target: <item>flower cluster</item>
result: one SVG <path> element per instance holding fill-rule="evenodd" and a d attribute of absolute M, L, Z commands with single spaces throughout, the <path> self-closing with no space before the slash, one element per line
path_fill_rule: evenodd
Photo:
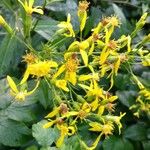
<path fill-rule="evenodd" d="M 80 2 L 77 14 L 79 18 L 80 28 L 79 34 L 80 38 L 78 38 L 78 33 L 73 28 L 71 21 L 71 16 L 69 13 L 66 21 L 61 22 L 57 25 L 59 29 L 56 34 L 60 34 L 66 37 L 73 38 L 74 40 L 63 53 L 63 61 L 59 62 L 52 57 L 49 59 L 45 58 L 41 53 L 37 51 L 31 52 L 23 56 L 23 60 L 26 64 L 26 69 L 21 82 L 17 86 L 10 76 L 6 76 L 11 89 L 11 92 L 16 100 L 25 100 L 26 96 L 31 95 L 38 87 L 40 83 L 40 80 L 45 80 L 49 86 L 51 91 L 57 96 L 54 100 L 53 110 L 44 118 L 48 121 L 43 125 L 43 129 L 56 127 L 58 129 L 60 136 L 55 142 L 57 147 L 61 147 L 64 141 L 64 139 L 75 134 L 78 134 L 78 126 L 83 122 L 87 124 L 90 132 L 97 132 L 98 136 L 93 144 L 89 146 L 81 139 L 80 139 L 82 146 L 88 149 L 95 149 L 102 136 L 107 137 L 113 133 L 115 126 L 118 126 L 119 132 L 120 134 L 122 128 L 121 119 L 125 116 L 125 112 L 117 116 L 115 113 L 115 108 L 118 97 L 111 90 L 114 85 L 114 80 L 118 73 L 122 68 L 122 66 L 131 62 L 135 61 L 133 56 L 137 56 L 141 58 L 141 63 L 145 66 L 150 66 L 150 56 L 148 52 L 143 50 L 141 46 L 145 42 L 149 41 L 150 37 L 148 34 L 136 47 L 132 47 L 132 39 L 137 31 L 144 25 L 147 13 L 144 14 L 136 25 L 136 29 L 130 36 L 123 35 L 117 39 L 113 39 L 113 34 L 116 28 L 120 27 L 120 22 L 117 16 L 104 17 L 92 30 L 88 38 L 83 38 L 82 33 L 86 25 L 88 7 L 89 3 L 85 1 Z M 130 109 L 137 109 L 136 115 L 139 116 L 140 111 L 144 111 L 149 112 L 150 108 L 149 106 L 150 94 L 150 90 L 144 87 L 136 77 L 131 73 L 140 89 L 139 95 L 137 98 L 137 105 L 133 105 Z M 33 11 L 43 15 L 43 11 L 40 6 L 33 8 L 33 0 L 29 1 L 25 0 L 23 4 L 22 0 L 18 0 L 23 7 L 27 15 L 30 19 Z M 28 81 L 30 77 L 36 79 L 37 84 L 33 90 L 28 93 L 26 89 L 18 88 L 18 86 L 21 87 Z M 108 79 L 109 83 L 106 87 L 101 84 L 102 78 Z M 1 22 L 0 23 L 2 25 L 6 24 L 3 18 L 0 17 Z M 27 33 L 31 30 L 28 28 L 25 33 L 25 37 L 31 35 Z"/>

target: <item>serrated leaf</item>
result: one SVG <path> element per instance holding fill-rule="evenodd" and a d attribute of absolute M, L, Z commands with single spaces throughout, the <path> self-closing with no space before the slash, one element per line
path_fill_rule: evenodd
<path fill-rule="evenodd" d="M 127 139 L 123 138 L 119 137 L 121 138 L 118 137 L 112 136 L 108 138 L 104 140 L 104 141 L 102 145 L 103 146 L 103 150 L 134 150 L 134 147 L 133 146 Z"/>
<path fill-rule="evenodd" d="M 53 128 L 43 128 L 43 126 L 46 122 L 47 124 L 47 121 L 40 121 L 42 122 L 38 122 L 38 123 L 33 125 L 32 128 L 32 134 L 35 139 L 36 139 L 39 144 L 45 147 L 45 146 L 49 146 L 52 145 L 52 144 L 56 139 L 58 137 L 58 133 L 57 130 L 56 130 Z"/>
<path fill-rule="evenodd" d="M 8 119 L 5 118 L 7 117 L 0 117 L 0 143 L 4 144 L 2 145 L 13 146 L 20 146 L 26 142 L 27 142 L 26 139 L 27 141 L 26 137 L 30 135 L 30 131 L 25 124 L 24 124 L 20 122 L 15 121 Z"/>

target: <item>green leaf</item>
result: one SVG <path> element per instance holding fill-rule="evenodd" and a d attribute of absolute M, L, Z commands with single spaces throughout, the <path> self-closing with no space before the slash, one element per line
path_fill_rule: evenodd
<path fill-rule="evenodd" d="M 18 101 L 13 98 L 15 97 L 10 95 L 10 90 L 7 83 L 6 79 L 2 79 L 4 80 L 0 80 L 0 86 L 1 84 L 0 93 L 0 114 L 3 114 L 7 116 L 7 118 L 18 121 L 29 122 L 34 120 L 35 119 L 35 115 L 33 113 L 34 111 L 32 110 L 34 105 L 33 105 L 36 101 L 34 97 L 34 95 L 32 95 L 27 98 L 23 101 Z"/>
<path fill-rule="evenodd" d="M 144 141 L 142 142 L 143 148 L 145 150 L 149 150 L 150 148 L 150 140 L 146 140 L 148 141 Z"/>
<path fill-rule="evenodd" d="M 133 91 L 129 90 L 131 91 L 117 91 L 116 94 L 118 97 L 120 102 L 124 105 L 128 107 L 129 107 L 135 103 L 136 95 L 137 97 L 137 92 Z"/>
<path fill-rule="evenodd" d="M 38 100 L 42 105 L 45 109 L 49 106 L 51 106 L 52 108 L 53 104 L 53 98 L 54 100 L 53 94 L 46 81 L 45 80 L 41 80 L 40 84 L 37 90 L 36 97 Z"/>
<path fill-rule="evenodd" d="M 105 139 L 102 145 L 103 146 L 103 150 L 134 150 L 134 148 L 130 141 L 126 140 L 128 139 L 123 138 L 119 137 L 121 138 L 114 136 L 110 136 L 109 138 Z"/>
<path fill-rule="evenodd" d="M 136 124 L 128 127 L 124 132 L 124 137 L 132 140 L 137 141 L 146 140 L 147 138 L 147 126 L 146 126 L 141 123 L 142 124 L 138 123 L 140 124 Z"/>
<path fill-rule="evenodd" d="M 43 37 L 48 40 L 50 40 L 56 31 L 57 30 L 58 30 L 57 24 L 59 23 L 59 22 L 50 18 L 44 18 L 46 19 L 42 18 L 44 19 L 39 21 L 38 22 L 34 30 L 36 31 L 34 32 L 36 32 Z"/>
<path fill-rule="evenodd" d="M 84 36 L 87 36 L 92 29 L 96 27 L 96 26 L 99 22 L 102 16 L 102 12 L 99 8 L 98 6 L 96 7 L 91 7 L 91 15 L 90 15 L 88 20 L 87 18 L 87 24 L 86 22 L 87 25 L 85 27 Z"/>
<path fill-rule="evenodd" d="M 32 128 L 32 134 L 35 139 L 36 139 L 39 144 L 45 147 L 45 146 L 49 146 L 52 145 L 53 142 L 56 141 L 57 136 L 58 138 L 58 134 L 57 130 L 56 130 L 53 128 L 45 128 L 47 129 L 43 128 L 43 125 L 48 122 L 44 120 L 40 122 L 37 122 L 39 123 L 33 125 Z"/>
<path fill-rule="evenodd" d="M 122 24 L 126 24 L 126 18 L 123 12 L 120 7 L 119 7 L 115 4 L 113 3 L 112 5 L 115 13 L 116 15 L 120 20 Z"/>
<path fill-rule="evenodd" d="M 78 137 L 75 135 L 73 136 L 72 136 L 66 139 L 64 143 L 61 148 L 61 150 L 82 150 L 80 144 Z"/>
<path fill-rule="evenodd" d="M 15 35 L 6 35 L 2 42 L 2 44 L 0 46 L 0 57 L 1 55 L 0 64 L 0 77 L 5 75 L 11 70 L 17 67 L 19 60 L 19 59 L 22 54 L 24 50 L 24 48 L 19 45 L 21 44 L 19 44 L 17 39 L 16 39 Z"/>
<path fill-rule="evenodd" d="M 24 124 L 20 122 L 15 121 L 8 119 L 7 120 L 5 116 L 1 116 L 1 113 L 0 115 L 0 143 L 4 144 L 2 145 L 13 146 L 20 146 L 26 142 L 27 142 L 27 138 L 30 134 L 30 131 L 25 124 Z"/>

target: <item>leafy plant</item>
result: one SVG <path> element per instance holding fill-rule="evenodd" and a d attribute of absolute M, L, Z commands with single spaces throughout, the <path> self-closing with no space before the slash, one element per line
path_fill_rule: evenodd
<path fill-rule="evenodd" d="M 102 149 L 107 150 L 111 149 L 118 150 L 149 149 L 149 140 L 150 136 L 149 132 L 150 108 L 150 92 L 149 77 L 150 55 L 149 50 L 150 34 L 142 28 L 148 24 L 149 15 L 147 11 L 148 3 L 143 3 L 142 7 L 139 12 L 144 12 L 139 21 L 132 20 L 133 18 L 128 16 L 124 7 L 119 7 L 118 3 L 122 5 L 123 1 L 114 1 L 110 2 L 103 1 L 99 2 L 94 0 L 90 3 L 86 1 L 56 0 L 46 0 L 42 1 L 26 0 L 9 0 L 5 1 L 1 0 L 0 5 L 3 11 L 3 15 L 0 15 L 0 24 L 2 28 L 0 32 L 1 43 L 0 48 L 0 78 L 1 76 L 0 85 L 0 149 L 16 148 L 30 150 L 35 149 L 47 150 L 52 149 L 71 150 L 83 150 Z M 131 1 L 131 3 L 124 2 L 124 5 L 130 5 L 130 7 L 137 7 L 142 3 L 138 1 Z"/>

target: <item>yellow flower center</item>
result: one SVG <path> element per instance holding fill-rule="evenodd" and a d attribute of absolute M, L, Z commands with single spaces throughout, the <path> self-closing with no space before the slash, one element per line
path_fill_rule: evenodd
<path fill-rule="evenodd" d="M 25 92 L 19 92 L 16 96 L 15 98 L 19 100 L 24 100 L 25 98 Z"/>
<path fill-rule="evenodd" d="M 69 58 L 66 64 L 66 68 L 68 72 L 76 72 L 77 68 L 78 64 L 77 66 L 77 61 L 76 60 L 71 58 L 70 60 Z"/>
<path fill-rule="evenodd" d="M 36 56 L 34 54 L 30 53 L 28 54 L 26 54 L 26 55 L 21 58 L 23 58 L 23 62 L 27 62 L 25 63 L 30 64 L 35 63 L 36 59 Z"/>
<path fill-rule="evenodd" d="M 110 135 L 108 134 L 112 134 L 113 128 L 113 127 L 112 123 L 108 123 L 104 125 L 103 124 L 102 133 L 106 135 L 104 136 Z"/>

